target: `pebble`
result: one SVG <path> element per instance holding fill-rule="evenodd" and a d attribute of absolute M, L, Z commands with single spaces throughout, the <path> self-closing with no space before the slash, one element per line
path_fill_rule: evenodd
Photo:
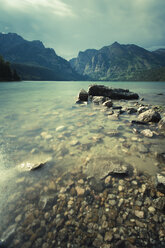
<path fill-rule="evenodd" d="M 57 132 L 62 131 L 66 130 L 65 129 L 65 126 L 58 126 L 56 129 Z"/>
<path fill-rule="evenodd" d="M 84 195 L 85 191 L 85 189 L 78 186 L 76 188 L 77 195 L 80 196 Z"/>
<path fill-rule="evenodd" d="M 105 241 L 109 241 L 109 242 L 113 239 L 113 235 L 111 231 L 107 232 L 106 231 L 104 239 Z"/>
<path fill-rule="evenodd" d="M 142 219 L 140 218 L 144 218 L 144 212 L 142 211 L 135 210 L 135 214 L 138 218 Z"/>
<path fill-rule="evenodd" d="M 154 213 L 155 212 L 155 208 L 151 206 L 148 208 L 148 210 L 150 213 Z"/>

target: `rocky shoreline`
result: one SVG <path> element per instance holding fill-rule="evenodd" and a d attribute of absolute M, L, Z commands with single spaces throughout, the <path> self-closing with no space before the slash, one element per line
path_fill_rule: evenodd
<path fill-rule="evenodd" d="M 86 247 L 95 248 L 139 248 L 144 247 L 161 248 L 165 247 L 165 153 L 160 153 L 154 154 L 158 162 L 158 169 L 156 174 L 152 176 L 119 159 L 106 157 L 101 158 L 99 151 L 94 157 L 86 156 L 85 160 L 80 165 L 59 175 L 56 171 L 51 177 L 44 177 L 42 184 L 34 180 L 34 184 L 24 173 L 16 182 L 18 193 L 24 188 L 24 194 L 11 196 L 7 201 L 9 208 L 2 209 L 6 217 L 10 211 L 10 216 L 2 222 L 0 228 L 1 240 L 0 247 L 36 248 L 40 247 L 45 248 L 88 248 Z M 118 138 L 124 152 L 128 153 L 132 152 L 131 147 L 127 140 L 119 135 L 122 130 L 124 124 L 130 128 L 130 133 L 134 135 L 132 139 L 136 141 L 144 139 L 153 140 L 157 138 L 164 139 L 165 135 L 165 109 L 160 106 L 152 106 L 148 104 L 144 104 L 137 94 L 121 89 L 111 89 L 104 86 L 100 86 L 94 85 L 89 88 L 88 92 L 81 90 L 79 94 L 76 109 L 90 105 L 93 105 L 97 113 L 105 113 L 105 119 L 109 119 L 113 121 L 117 121 L 121 119 L 121 125 L 119 125 L 117 130 L 109 131 L 104 134 L 104 129 L 100 127 L 100 133 L 95 134 L 95 125 L 93 125 L 93 138 L 94 144 L 102 144 L 103 136 L 114 137 Z M 43 163 L 36 165 L 32 171 L 25 173 L 35 173 L 36 177 L 47 166 L 46 162 L 43 167 Z M 77 140 L 73 140 L 70 145 L 89 152 L 90 146 L 84 146 Z M 139 151 L 147 157 L 148 152 L 147 148 L 142 144 L 140 147 L 135 145 L 134 149 L 142 149 Z M 18 198 L 16 206 L 13 202 Z M 128 122 L 128 116 L 132 119 Z M 84 107 L 82 111 L 87 111 Z M 89 118 L 93 115 L 90 113 Z M 61 132 L 65 131 L 60 128 Z"/>

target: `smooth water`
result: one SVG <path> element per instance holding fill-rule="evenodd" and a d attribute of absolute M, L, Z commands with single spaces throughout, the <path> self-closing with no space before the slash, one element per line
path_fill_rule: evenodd
<path fill-rule="evenodd" d="M 23 195 L 29 197 L 26 188 L 31 186 L 33 193 L 38 190 L 40 184 L 46 193 L 45 187 L 55 178 L 66 171 L 86 166 L 84 171 L 91 176 L 98 176 L 101 167 L 104 160 L 114 160 L 120 163 L 126 163 L 131 165 L 139 170 L 145 171 L 152 175 L 156 173 L 158 163 L 155 157 L 156 153 L 164 152 L 165 142 L 164 138 L 157 136 L 152 139 L 139 136 L 133 133 L 128 121 L 136 119 L 136 115 L 122 115 L 120 119 L 116 119 L 111 116 L 107 116 L 106 112 L 99 106 L 88 105 L 86 106 L 75 105 L 78 93 L 82 87 L 87 90 L 91 82 L 14 82 L 10 83 L 0 83 L 0 176 L 0 210 L 0 222 L 4 221 L 4 228 L 10 221 L 10 213 L 7 219 L 3 217 L 9 214 Z M 139 94 L 140 98 L 144 98 L 143 104 L 161 105 L 165 106 L 165 82 L 101 82 L 101 84 L 113 87 L 128 89 Z M 28 169 L 31 164 L 42 163 L 46 162 L 45 166 L 40 170 L 33 172 L 29 172 Z M 134 106 L 135 101 L 121 102 L 125 106 Z M 112 135 L 113 132 L 118 132 L 117 135 Z M 115 101 L 116 106 L 121 104 Z"/>

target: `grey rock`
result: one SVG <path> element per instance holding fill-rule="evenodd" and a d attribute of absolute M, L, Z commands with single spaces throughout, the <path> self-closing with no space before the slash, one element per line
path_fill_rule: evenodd
<path fill-rule="evenodd" d="M 159 121 L 158 125 L 159 129 L 164 130 L 165 132 L 165 117 L 164 117 Z"/>
<path fill-rule="evenodd" d="M 103 85 L 91 85 L 88 90 L 88 94 L 94 96 L 102 96 L 109 97 L 111 99 L 119 99 L 117 100 L 124 99 L 129 100 L 133 99 L 137 99 L 139 98 L 138 94 L 131 92 L 128 90 L 117 88 L 113 88 L 107 87 Z"/>
<path fill-rule="evenodd" d="M 138 108 L 137 112 L 140 114 L 148 110 L 148 107 L 142 106 Z"/>
<path fill-rule="evenodd" d="M 122 106 L 113 106 L 113 109 L 116 110 L 121 110 L 122 108 Z M 123 113 L 126 111 L 122 110 L 125 111 Z"/>
<path fill-rule="evenodd" d="M 135 210 L 135 213 L 136 217 L 141 218 L 139 219 L 144 218 L 144 212 L 143 211 Z"/>
<path fill-rule="evenodd" d="M 88 94 L 84 89 L 80 89 L 82 90 L 79 92 L 78 100 L 79 100 L 83 102 L 84 101 L 88 101 Z"/>
<path fill-rule="evenodd" d="M 132 107 L 128 108 L 127 109 L 127 113 L 129 114 L 133 114 L 137 112 L 137 109 L 135 108 L 130 108 Z"/>
<path fill-rule="evenodd" d="M 165 209 L 165 197 L 160 197 L 158 198 L 153 200 L 154 205 L 156 209 L 163 210 Z"/>
<path fill-rule="evenodd" d="M 140 125 L 147 125 L 149 124 L 143 121 L 133 120 L 132 119 L 131 124 Z"/>
<path fill-rule="evenodd" d="M 110 100 L 108 100 L 104 102 L 103 105 L 104 106 L 109 107 L 107 108 L 111 108 L 113 106 L 113 102 Z"/>
<path fill-rule="evenodd" d="M 151 109 L 149 110 L 148 110 L 140 114 L 139 115 L 138 117 L 139 121 L 143 121 L 148 123 L 149 122 L 156 122 L 156 123 L 160 121 L 161 117 L 159 113 Z"/>
<path fill-rule="evenodd" d="M 104 103 L 106 100 L 107 99 L 103 96 L 94 96 L 92 99 L 92 101 L 95 105 L 99 105 Z"/>
<path fill-rule="evenodd" d="M 112 175 L 125 176 L 129 174 L 131 169 L 130 166 L 126 165 L 123 165 L 119 163 L 114 163 L 110 161 L 108 162 L 106 163 L 108 164 L 104 164 L 101 172 L 99 176 L 101 180 L 102 179 L 105 179 L 107 176 Z"/>
<path fill-rule="evenodd" d="M 154 133 L 149 129 L 144 129 L 146 130 L 142 130 L 141 133 L 143 135 L 146 137 L 150 137 L 149 138 L 153 137 Z"/>

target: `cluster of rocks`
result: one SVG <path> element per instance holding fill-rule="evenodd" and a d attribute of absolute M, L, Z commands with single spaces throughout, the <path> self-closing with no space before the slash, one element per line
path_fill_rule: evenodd
<path fill-rule="evenodd" d="M 0 247 L 16 248 L 39 248 L 37 247 L 46 248 L 78 248 L 80 247 L 85 248 L 89 247 L 94 248 L 117 248 L 124 247 L 129 248 L 144 247 L 161 248 L 165 247 L 165 174 L 164 169 L 165 157 L 165 153 L 157 153 L 157 159 L 163 169 L 153 177 L 139 172 L 132 166 L 105 158 L 105 164 L 100 155 L 93 158 L 98 161 L 100 157 L 102 168 L 97 166 L 97 177 L 91 176 L 88 172 L 88 167 L 94 163 L 87 157 L 81 168 L 77 166 L 59 176 L 59 172 L 50 173 L 48 177 L 44 177 L 37 169 L 47 169 L 52 167 L 47 166 L 48 160 L 44 160 L 40 163 L 29 164 L 25 163 L 23 166 L 32 171 L 29 180 L 27 175 L 21 178 L 16 181 L 17 189 L 18 194 L 24 188 L 23 193 L 16 198 L 17 194 L 9 197 L 6 203 L 9 207 L 3 209 L 4 220 L 2 222 L 0 228 Z M 126 106 L 125 100 L 136 100 L 140 97 L 135 93 L 129 92 L 129 90 L 113 89 L 102 86 L 92 85 L 87 92 L 81 89 L 77 103 L 93 103 L 95 109 L 98 109 L 105 113 L 106 117 L 119 120 L 121 116 L 131 117 L 131 121 L 124 121 L 130 127 L 132 132 L 138 137 L 150 140 L 156 137 L 164 138 L 165 122 L 165 117 L 162 117 L 164 113 L 157 107 L 142 104 L 142 102 L 130 101 L 131 106 Z M 69 142 L 71 147 L 78 147 L 79 151 L 84 150 L 89 151 L 90 147 L 88 143 L 82 143 L 76 139 Z M 71 136 L 64 126 L 60 126 L 55 129 L 58 134 L 59 143 L 64 138 L 60 132 L 65 132 L 65 137 Z M 91 137 L 99 143 L 103 139 L 104 133 L 98 133 L 98 128 L 94 127 L 90 131 L 99 134 Z M 57 147 L 56 154 L 63 158 L 67 152 L 65 147 Z M 48 140 L 52 140 L 52 135 L 43 131 L 40 135 L 42 139 Z M 109 131 L 105 134 L 110 137 L 118 137 L 119 131 Z M 125 138 L 120 138 L 124 147 L 129 149 L 129 144 Z M 122 127 L 121 125 L 117 127 L 121 131 Z M 42 181 L 38 180 L 41 175 Z M 34 182 L 31 181 L 34 175 Z"/>
<path fill-rule="evenodd" d="M 140 101 L 129 101 L 130 103 L 128 107 L 122 106 L 126 100 L 135 100 L 139 99 L 139 95 L 128 90 L 110 88 L 103 85 L 90 85 L 87 93 L 83 88 L 79 93 L 77 103 L 81 104 L 88 103 L 92 103 L 97 106 L 98 105 L 102 107 L 101 111 L 105 111 L 106 115 L 111 119 L 114 120 L 118 119 L 119 121 L 121 115 L 130 117 L 131 115 L 136 118 L 131 120 L 130 124 L 134 128 L 131 130 L 135 133 L 148 138 L 152 138 L 160 136 L 164 137 L 165 125 L 165 111 L 162 107 L 154 106 L 147 104 L 146 105 L 141 102 L 145 99 L 140 99 Z"/>
<path fill-rule="evenodd" d="M 26 199 L 22 194 L 22 199 L 18 201 L 15 207 L 11 205 L 8 211 L 12 211 L 12 220 L 8 219 L 12 223 L 2 235 L 3 243 L 6 243 L 8 248 L 21 247 L 28 248 L 35 247 L 49 248 L 53 247 L 62 248 L 66 247 L 71 248 L 86 247 L 97 248 L 115 248 L 126 247 L 130 248 L 145 247 L 163 248 L 165 244 L 165 218 L 164 214 L 165 208 L 165 199 L 164 194 L 157 190 L 148 176 L 144 175 L 139 175 L 135 170 L 132 176 L 128 176 L 125 172 L 110 174 L 100 180 L 91 177 L 87 177 L 81 170 L 70 173 L 65 173 L 60 177 L 48 182 L 46 181 L 47 186 L 39 185 L 37 183 L 32 187 L 28 183 L 26 186 Z M 21 179 L 17 182 L 18 188 L 21 187 Z M 24 205 L 24 211 L 22 211 L 22 201 Z M 33 187 L 38 189 L 34 193 Z M 3 226 L 1 225 L 0 232 Z"/>

